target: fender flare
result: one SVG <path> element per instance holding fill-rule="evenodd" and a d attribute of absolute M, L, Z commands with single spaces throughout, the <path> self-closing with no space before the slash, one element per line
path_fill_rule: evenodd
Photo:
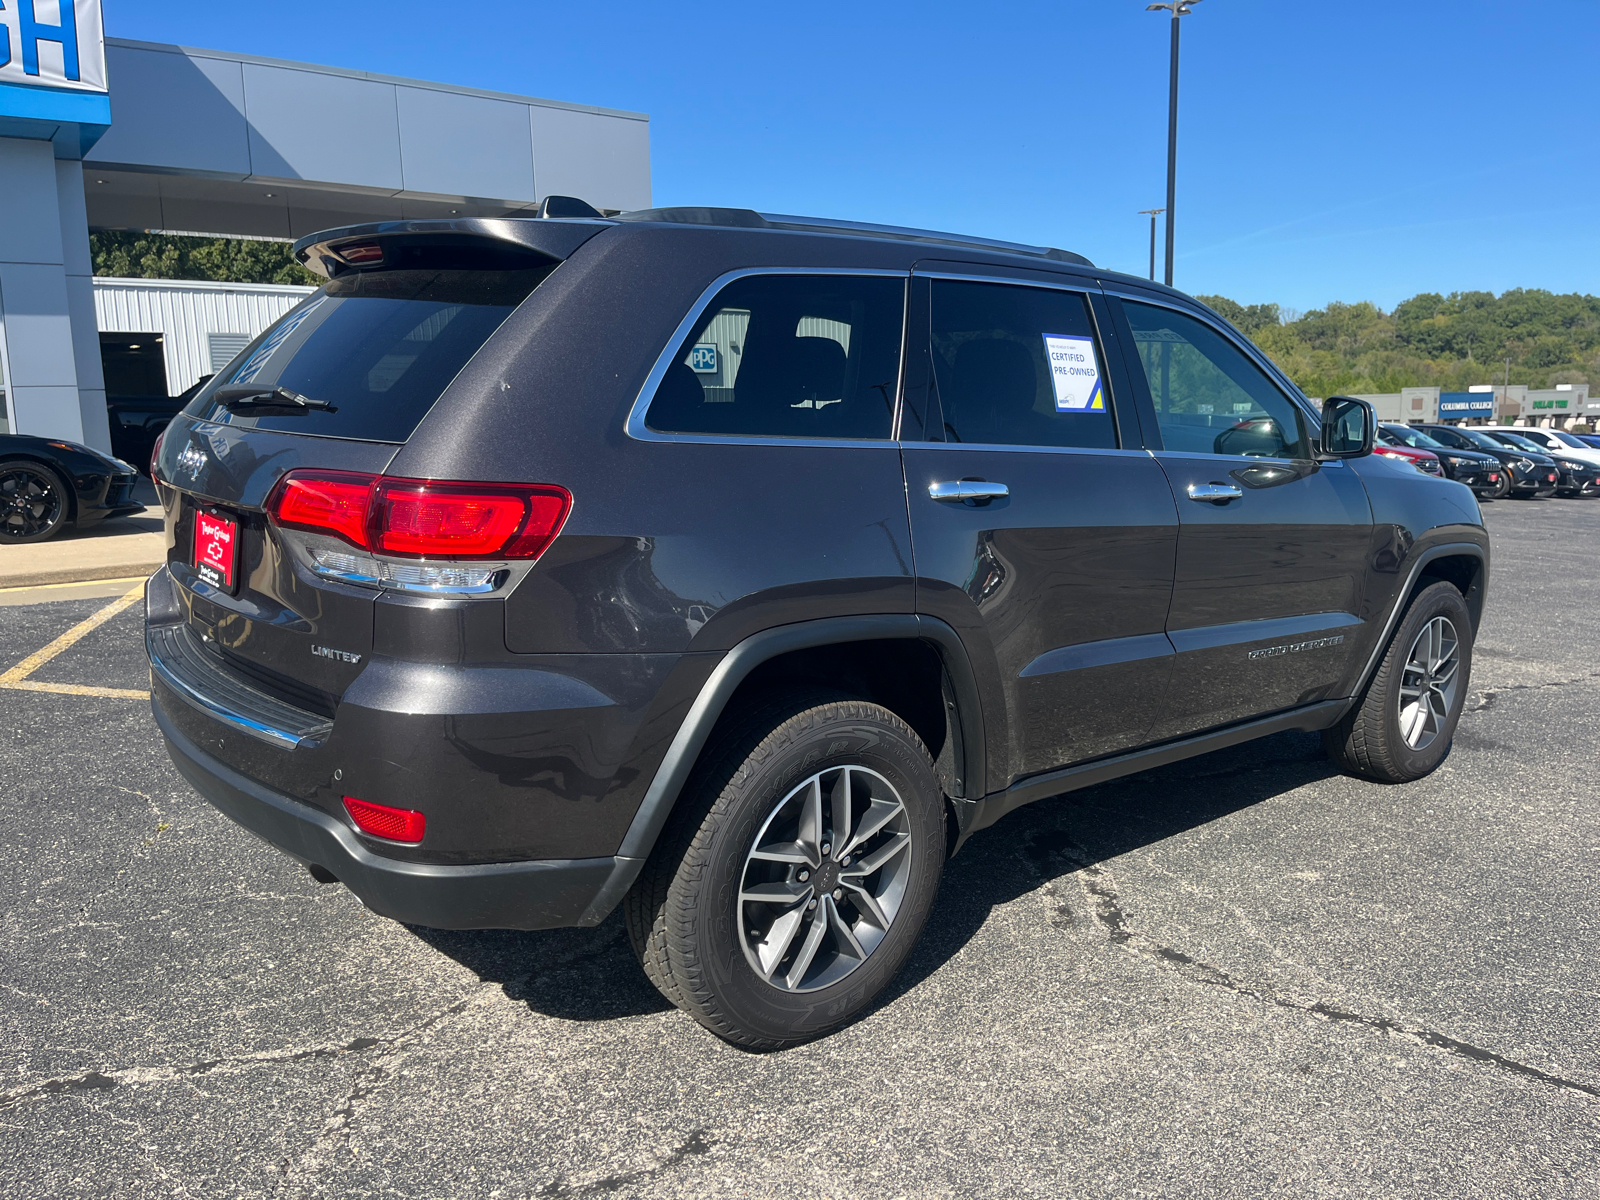
<path fill-rule="evenodd" d="M 956 743 L 956 778 L 963 801 L 981 799 L 986 773 L 984 720 L 978 688 L 965 645 L 952 627 L 936 618 L 914 614 L 879 614 L 827 618 L 780 626 L 752 634 L 727 651 L 700 690 L 666 752 L 615 855 L 613 872 L 578 923 L 585 926 L 597 925 L 616 907 L 638 876 L 655 845 L 702 750 L 730 698 L 750 673 L 764 662 L 793 651 L 843 643 L 884 640 L 919 640 L 932 644 L 942 663 L 947 717 Z"/>
<path fill-rule="evenodd" d="M 1387 650 L 1391 639 L 1403 616 L 1409 599 L 1427 563 L 1445 557 L 1472 557 L 1479 560 L 1480 572 L 1478 584 L 1476 600 L 1477 610 L 1474 614 L 1475 623 L 1481 621 L 1481 613 L 1487 596 L 1489 553 L 1483 545 L 1475 542 L 1451 542 L 1432 546 L 1418 554 L 1408 568 L 1404 584 L 1397 591 L 1395 602 L 1379 637 L 1376 641 L 1351 693 L 1352 701 L 1360 697 Z"/>

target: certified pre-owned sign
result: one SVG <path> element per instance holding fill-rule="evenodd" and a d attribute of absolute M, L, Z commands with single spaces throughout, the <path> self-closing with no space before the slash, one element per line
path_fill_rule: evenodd
<path fill-rule="evenodd" d="M 0 83 L 103 93 L 107 91 L 101 0 L 0 0 Z"/>

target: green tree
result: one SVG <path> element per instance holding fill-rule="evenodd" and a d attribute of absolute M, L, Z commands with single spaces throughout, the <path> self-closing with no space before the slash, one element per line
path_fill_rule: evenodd
<path fill-rule="evenodd" d="M 1560 295 L 1537 289 L 1513 289 L 1496 296 L 1492 292 L 1425 293 L 1406 299 L 1387 314 L 1369 302 L 1339 303 L 1288 318 L 1277 305 L 1242 305 L 1222 295 L 1198 297 L 1246 334 L 1308 394 L 1395 392 L 1406 386 L 1438 386 L 1449 391 L 1501 380 L 1509 357 L 1512 381 L 1534 387 L 1600 381 L 1600 297 L 1574 294 Z"/>
<path fill-rule="evenodd" d="M 89 235 L 94 273 L 99 276 L 234 282 L 314 285 L 322 281 L 295 261 L 288 243 L 221 237 L 198 237 L 128 231 L 96 231 Z"/>

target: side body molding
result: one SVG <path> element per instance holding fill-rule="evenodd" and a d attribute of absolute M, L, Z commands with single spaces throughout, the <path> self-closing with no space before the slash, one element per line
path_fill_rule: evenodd
<path fill-rule="evenodd" d="M 611 876 L 578 923 L 587 926 L 598 925 L 623 898 L 641 871 L 658 838 L 699 755 L 730 698 L 752 670 L 775 657 L 798 650 L 843 643 L 912 638 L 930 643 L 940 655 L 947 692 L 947 710 L 956 757 L 956 774 L 961 783 L 959 801 L 974 801 L 981 796 L 985 774 L 985 729 L 978 687 L 964 646 L 956 632 L 943 621 L 910 613 L 839 617 L 779 626 L 751 635 L 729 650 L 704 684 L 667 751 L 616 854 Z M 970 802 L 957 805 L 968 810 Z"/>

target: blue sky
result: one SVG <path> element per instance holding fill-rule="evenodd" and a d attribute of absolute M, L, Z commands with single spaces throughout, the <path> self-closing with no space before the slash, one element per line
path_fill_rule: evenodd
<path fill-rule="evenodd" d="M 1071 248 L 1110 268 L 1146 273 L 1149 222 L 1137 212 L 1164 202 L 1168 21 L 1137 0 L 704 6 L 629 3 L 575 5 L 278 0 L 270 5 L 209 0 L 104 0 L 109 35 L 268 55 L 650 113 L 655 203 L 712 204 L 939 228 Z M 1600 170 L 1592 63 L 1600 41 L 1600 7 L 1591 0 L 1542 0 L 1537 4 L 1409 0 L 1202 0 L 1184 21 L 1176 286 L 1305 310 L 1336 300 L 1373 300 L 1386 308 L 1417 292 L 1529 287 L 1594 292 L 1600 252 Z"/>

